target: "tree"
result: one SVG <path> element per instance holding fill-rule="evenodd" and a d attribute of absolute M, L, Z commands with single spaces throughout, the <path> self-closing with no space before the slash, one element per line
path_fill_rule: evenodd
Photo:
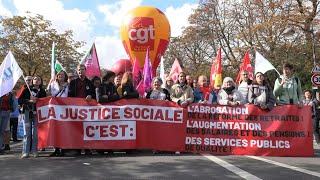
<path fill-rule="evenodd" d="M 171 57 L 172 53 L 182 55 L 181 62 L 185 67 L 185 69 L 190 69 L 192 73 L 204 73 L 209 74 L 211 63 L 218 48 L 221 47 L 223 52 L 223 76 L 230 76 L 235 78 L 238 73 L 245 51 L 250 48 L 252 66 L 254 63 L 254 53 L 256 49 L 264 56 L 280 71 L 284 62 L 291 62 L 295 67 L 298 75 L 302 80 L 303 88 L 311 88 L 310 77 L 313 64 L 312 58 L 318 57 L 318 41 L 320 36 L 318 23 L 319 21 L 319 0 L 243 0 L 239 1 L 227 0 L 201 0 L 198 6 L 189 18 L 190 26 L 186 27 L 181 36 L 176 38 L 174 43 L 170 43 L 166 56 Z M 293 29 L 293 33 L 289 33 L 288 29 Z"/>
<path fill-rule="evenodd" d="M 70 72 L 77 64 L 83 54 L 79 53 L 77 49 L 83 46 L 83 42 L 76 41 L 72 39 L 73 33 L 71 30 L 62 33 L 58 33 L 56 29 L 53 28 L 51 22 L 47 20 L 45 20 L 43 16 L 39 15 L 32 16 L 29 14 L 26 16 L 0 17 L 0 23 L 1 27 L 0 32 L 0 56 L 2 60 L 10 49 L 11 50 L 24 73 L 24 75 L 31 75 L 29 76 L 39 75 L 47 82 L 50 78 L 50 71 L 51 53 L 52 43 L 55 42 L 57 59 L 65 66 L 66 70 Z"/>

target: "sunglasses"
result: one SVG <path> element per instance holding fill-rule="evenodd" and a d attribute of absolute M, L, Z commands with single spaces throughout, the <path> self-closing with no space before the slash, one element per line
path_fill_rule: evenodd
<path fill-rule="evenodd" d="M 31 79 L 27 79 L 26 81 L 31 81 Z"/>

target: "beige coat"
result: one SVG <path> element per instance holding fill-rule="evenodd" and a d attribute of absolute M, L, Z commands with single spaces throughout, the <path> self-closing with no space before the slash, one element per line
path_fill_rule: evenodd
<path fill-rule="evenodd" d="M 180 85 L 178 84 L 176 84 L 172 86 L 171 91 L 171 98 L 173 102 L 178 102 L 179 100 L 184 101 L 188 100 L 189 103 L 192 103 L 194 99 L 193 91 L 191 87 L 187 85 L 183 86 L 185 87 L 180 87 Z"/>

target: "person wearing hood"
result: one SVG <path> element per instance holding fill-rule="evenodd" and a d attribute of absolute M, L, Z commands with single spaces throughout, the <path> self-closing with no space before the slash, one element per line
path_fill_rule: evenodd
<path fill-rule="evenodd" d="M 241 92 L 236 89 L 235 84 L 235 83 L 231 77 L 225 77 L 223 81 L 222 88 L 219 92 L 217 99 L 218 104 L 222 105 L 226 105 L 233 106 L 242 105 L 246 103 L 246 102 Z"/>

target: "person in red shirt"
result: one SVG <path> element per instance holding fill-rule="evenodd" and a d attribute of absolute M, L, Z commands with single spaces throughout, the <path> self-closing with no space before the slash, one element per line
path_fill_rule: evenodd
<path fill-rule="evenodd" d="M 2 149 L 3 140 L 5 132 L 6 126 L 7 128 L 7 123 L 9 122 L 10 116 L 10 112 L 12 112 L 14 108 L 13 105 L 13 96 L 11 92 L 1 97 L 0 98 L 1 111 L 0 120 L 0 155 L 4 154 L 4 149 Z"/>

